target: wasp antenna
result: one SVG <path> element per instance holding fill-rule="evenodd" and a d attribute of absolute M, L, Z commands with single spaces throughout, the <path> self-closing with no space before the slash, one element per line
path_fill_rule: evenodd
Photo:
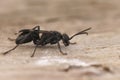
<path fill-rule="evenodd" d="M 84 30 L 77 33 L 70 37 L 70 40 L 74 37 L 81 34 L 85 34 L 88 35 L 88 32 L 85 32 L 91 29 L 91 28 L 92 27 L 88 28 Z"/>

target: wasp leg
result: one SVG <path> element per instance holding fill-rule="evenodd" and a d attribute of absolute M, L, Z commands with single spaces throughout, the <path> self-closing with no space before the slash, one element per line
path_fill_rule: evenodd
<path fill-rule="evenodd" d="M 5 55 L 12 51 L 16 49 L 19 45 L 16 45 L 15 47 L 3 53 L 3 55 Z"/>
<path fill-rule="evenodd" d="M 17 40 L 16 39 L 8 38 L 8 40 L 13 41 Z"/>
<path fill-rule="evenodd" d="M 31 56 L 32 57 L 34 57 L 36 50 L 38 46 L 39 45 L 36 45 L 34 50 Z"/>
<path fill-rule="evenodd" d="M 58 44 L 58 48 L 61 54 L 66 55 L 68 54 L 66 53 L 64 53 L 61 49 L 59 41 Z"/>
<path fill-rule="evenodd" d="M 71 43 L 70 41 L 70 45 L 71 44 L 73 45 L 78 43 L 75 42 Z"/>

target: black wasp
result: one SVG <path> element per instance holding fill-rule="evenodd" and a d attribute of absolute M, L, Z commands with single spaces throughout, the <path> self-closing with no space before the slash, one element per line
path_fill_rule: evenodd
<path fill-rule="evenodd" d="M 70 37 L 66 34 L 65 33 L 63 34 L 59 33 L 61 32 L 55 31 L 50 31 L 40 30 L 40 26 L 36 26 L 32 29 L 23 29 L 19 31 L 19 35 L 18 36 L 15 40 L 16 46 L 13 48 L 3 53 L 4 55 L 15 49 L 21 44 L 28 43 L 28 42 L 32 42 L 32 40 L 35 45 L 35 48 L 31 56 L 32 58 L 34 56 L 36 49 L 38 46 L 44 46 L 48 44 L 54 45 L 52 44 L 57 44 L 58 46 L 59 51 L 64 55 L 67 55 L 67 53 L 62 52 L 59 41 L 61 41 L 62 39 L 62 41 L 65 46 L 70 46 L 68 45 L 73 43 L 70 43 L 70 40 L 74 37 L 81 34 L 87 34 L 88 36 L 88 33 L 86 31 L 90 30 L 91 28 L 86 29 L 77 33 Z M 39 35 L 40 33 L 41 35 L 42 36 Z"/>

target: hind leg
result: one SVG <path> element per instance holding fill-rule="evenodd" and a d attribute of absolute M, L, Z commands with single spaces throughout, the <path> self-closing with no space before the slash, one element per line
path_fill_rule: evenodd
<path fill-rule="evenodd" d="M 12 51 L 16 49 L 19 45 L 16 45 L 15 47 L 3 53 L 3 55 L 5 55 Z"/>
<path fill-rule="evenodd" d="M 72 45 L 78 44 L 75 42 L 71 42 L 73 43 L 70 42 L 71 46 Z"/>

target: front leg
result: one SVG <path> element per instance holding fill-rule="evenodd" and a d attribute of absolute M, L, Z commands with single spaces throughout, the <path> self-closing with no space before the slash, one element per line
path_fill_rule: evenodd
<path fill-rule="evenodd" d="M 68 54 L 66 53 L 64 53 L 61 49 L 60 43 L 58 41 L 58 48 L 61 54 L 66 55 Z"/>

